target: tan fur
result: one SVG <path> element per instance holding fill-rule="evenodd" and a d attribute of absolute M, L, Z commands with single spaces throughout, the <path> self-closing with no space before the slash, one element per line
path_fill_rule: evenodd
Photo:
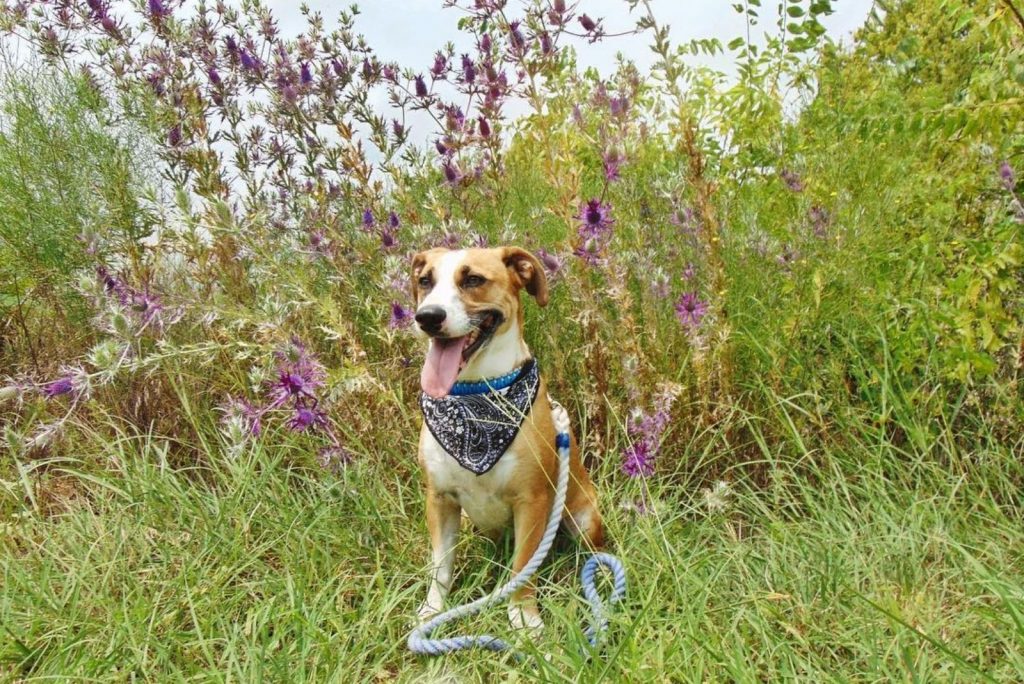
<path fill-rule="evenodd" d="M 463 470 L 433 439 L 426 427 L 421 430 L 419 459 L 425 475 L 427 500 L 427 521 L 434 553 L 435 576 L 427 602 L 420 613 L 423 618 L 441 609 L 436 603 L 446 595 L 451 573 L 451 550 L 439 549 L 448 531 L 465 503 L 471 519 L 475 513 L 487 534 L 499 533 L 506 508 L 514 530 L 515 548 L 512 569 L 516 573 L 530 560 L 540 541 L 551 509 L 558 466 L 554 428 L 546 384 L 542 378 L 537 397 L 514 442 L 492 470 L 480 477 Z M 516 247 L 468 250 L 455 278 L 471 273 L 487 278 L 487 284 L 458 293 L 467 312 L 500 307 L 506 319 L 495 335 L 511 332 L 512 321 L 518 321 L 516 331 L 521 337 L 523 314 L 518 292 L 525 288 L 543 306 L 547 301 L 547 285 L 541 265 L 532 255 Z M 582 464 L 576 440 L 572 436 L 569 483 L 562 523 L 592 551 L 603 547 L 603 528 L 594 486 Z M 509 610 L 515 626 L 537 626 L 541 624 L 532 583 L 513 596 L 513 608 L 521 614 L 518 622 Z M 416 283 L 448 250 L 432 250 L 415 255 L 413 262 L 413 285 L 418 304 L 426 292 Z M 475 356 L 486 355 L 489 347 L 484 346 Z M 519 347 L 527 350 L 520 336 Z M 514 368 L 518 360 L 503 371 Z"/>

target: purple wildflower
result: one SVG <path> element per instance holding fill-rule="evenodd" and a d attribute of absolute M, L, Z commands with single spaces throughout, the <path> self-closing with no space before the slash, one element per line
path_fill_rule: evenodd
<path fill-rule="evenodd" d="M 445 178 L 446 183 L 450 185 L 457 185 L 463 178 L 463 174 L 457 165 L 450 160 L 447 160 L 443 163 L 442 168 Z"/>
<path fill-rule="evenodd" d="M 440 155 L 447 156 L 451 151 L 449 147 L 440 139 L 435 142 L 435 147 Z"/>
<path fill-rule="evenodd" d="M 300 69 L 300 82 L 305 86 L 310 86 L 313 82 L 313 77 L 310 66 L 308 62 L 302 62 Z"/>
<path fill-rule="evenodd" d="M 520 27 L 521 21 L 513 21 L 509 23 L 509 41 L 513 51 L 518 52 L 523 50 L 525 46 L 525 39 L 519 27 Z"/>
<path fill-rule="evenodd" d="M 594 31 L 597 27 L 597 23 L 591 18 L 586 14 L 582 14 L 578 19 L 584 30 L 588 33 Z"/>
<path fill-rule="evenodd" d="M 42 394 L 48 399 L 52 399 L 59 396 L 74 392 L 74 382 L 72 376 L 67 375 L 49 383 L 42 388 Z"/>
<path fill-rule="evenodd" d="M 798 193 L 804 191 L 804 183 L 797 173 L 789 169 L 784 169 L 780 172 L 780 176 L 790 191 Z"/>
<path fill-rule="evenodd" d="M 479 48 L 482 53 L 487 54 L 491 52 L 492 46 L 492 42 L 489 34 L 484 33 L 480 40 Z"/>
<path fill-rule="evenodd" d="M 422 75 L 415 76 L 415 81 L 414 85 L 415 93 L 417 97 L 424 98 L 428 96 L 428 90 L 426 84 Z"/>
<path fill-rule="evenodd" d="M 563 260 L 555 255 L 548 252 L 545 249 L 541 248 L 537 250 L 538 258 L 545 269 L 549 277 L 557 276 L 560 272 L 563 266 Z"/>
<path fill-rule="evenodd" d="M 403 306 L 398 301 L 393 301 L 391 305 L 391 311 L 389 323 L 389 327 L 394 329 L 406 327 L 411 321 L 413 317 L 413 312 Z"/>
<path fill-rule="evenodd" d="M 607 203 L 602 203 L 600 199 L 592 199 L 583 203 L 580 208 L 579 214 L 574 217 L 581 221 L 580 235 L 584 237 L 600 237 L 612 228 L 614 220 L 611 216 L 611 205 Z"/>
<path fill-rule="evenodd" d="M 381 228 L 380 233 L 381 245 L 383 250 L 388 251 L 395 248 L 398 244 L 397 235 L 397 230 L 389 225 Z"/>
<path fill-rule="evenodd" d="M 476 71 L 474 63 L 468 54 L 463 54 L 461 58 L 462 80 L 468 84 L 473 84 L 476 77 Z"/>
<path fill-rule="evenodd" d="M 602 262 L 602 244 L 595 238 L 589 238 L 584 240 L 582 244 L 575 248 L 573 253 L 582 259 L 588 266 L 599 266 Z"/>
<path fill-rule="evenodd" d="M 612 116 L 617 117 L 622 117 L 628 112 L 629 102 L 626 97 L 609 98 L 609 109 Z"/>
<path fill-rule="evenodd" d="M 654 471 L 654 450 L 647 438 L 641 438 L 629 446 L 623 453 L 622 471 L 629 477 L 647 477 L 652 475 Z"/>
<path fill-rule="evenodd" d="M 148 0 L 148 7 L 150 15 L 157 21 L 170 14 L 170 10 L 165 6 L 162 0 Z"/>
<path fill-rule="evenodd" d="M 326 426 L 327 423 L 325 414 L 314 405 L 309 407 L 301 405 L 297 405 L 295 409 L 294 413 L 287 423 L 287 427 L 293 431 L 298 432 L 303 432 L 309 429 L 315 430 L 322 427 Z"/>
<path fill-rule="evenodd" d="M 692 280 L 695 276 L 696 272 L 694 264 L 690 261 L 684 269 L 682 273 L 682 278 L 684 281 L 688 281 Z"/>
<path fill-rule="evenodd" d="M 176 124 L 169 129 L 167 137 L 167 142 L 170 147 L 178 147 L 182 141 L 182 133 L 180 125 Z"/>
<path fill-rule="evenodd" d="M 270 396 L 274 407 L 279 406 L 289 399 L 301 400 L 305 398 L 314 399 L 314 391 L 323 385 L 325 374 L 323 367 L 319 362 L 298 339 L 294 338 L 285 348 L 274 353 L 278 363 L 277 369 L 278 375 L 276 380 L 270 384 Z"/>
<path fill-rule="evenodd" d="M 239 57 L 242 67 L 247 71 L 256 73 L 260 71 L 261 65 L 259 59 L 243 48 L 239 53 Z"/>
<path fill-rule="evenodd" d="M 816 237 L 824 239 L 827 235 L 827 231 L 831 221 L 831 217 L 828 211 L 819 205 L 813 205 L 809 211 L 808 215 L 811 222 L 813 232 Z"/>
<path fill-rule="evenodd" d="M 393 211 L 390 211 L 388 219 L 388 226 L 392 229 L 398 229 L 400 225 L 400 220 L 397 214 Z"/>
<path fill-rule="evenodd" d="M 216 86 L 221 84 L 221 78 L 216 68 L 212 66 L 207 70 L 208 77 L 211 83 Z"/>
<path fill-rule="evenodd" d="M 438 51 L 435 55 L 433 64 L 430 70 L 431 74 L 436 78 L 441 77 L 445 72 L 447 68 L 447 60 L 442 52 Z"/>
<path fill-rule="evenodd" d="M 405 137 L 405 129 L 402 123 L 396 119 L 392 119 L 392 131 L 396 139 L 401 140 Z"/>
<path fill-rule="evenodd" d="M 539 39 L 539 44 L 542 54 L 547 55 L 551 54 L 553 51 L 553 45 L 551 37 L 549 33 L 545 31 L 540 34 Z"/>
<path fill-rule="evenodd" d="M 606 181 L 613 182 L 620 179 L 620 166 L 624 160 L 617 150 L 611 149 L 602 155 L 604 173 Z"/>
<path fill-rule="evenodd" d="M 708 309 L 707 303 L 699 299 L 698 295 L 694 292 L 687 292 L 682 294 L 675 307 L 677 317 L 683 326 L 692 329 L 699 326 Z"/>
<path fill-rule="evenodd" d="M 368 232 L 372 230 L 375 226 L 375 220 L 371 209 L 368 208 L 363 211 L 362 217 L 362 226 L 363 230 Z"/>
<path fill-rule="evenodd" d="M 1004 188 L 1011 192 L 1015 191 L 1016 185 L 1016 181 L 1015 172 L 1006 159 L 1000 163 L 999 170 L 1000 177 L 1003 183 Z"/>

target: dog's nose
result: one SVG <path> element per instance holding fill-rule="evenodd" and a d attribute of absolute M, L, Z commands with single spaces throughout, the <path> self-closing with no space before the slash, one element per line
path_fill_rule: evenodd
<path fill-rule="evenodd" d="M 415 315 L 415 320 L 425 332 L 437 332 L 444 321 L 446 317 L 446 312 L 443 307 L 436 305 L 430 305 L 419 308 Z"/>

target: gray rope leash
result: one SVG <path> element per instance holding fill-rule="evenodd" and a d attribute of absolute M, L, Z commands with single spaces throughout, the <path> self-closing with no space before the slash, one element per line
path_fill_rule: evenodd
<path fill-rule="evenodd" d="M 561 520 L 568 486 L 570 446 L 568 415 L 564 408 L 553 402 L 552 415 L 557 433 L 556 442 L 559 458 L 559 468 L 555 497 L 544 535 L 533 556 L 524 568 L 507 583 L 490 594 L 467 604 L 453 608 L 434 617 L 414 629 L 408 638 L 407 646 L 414 653 L 424 655 L 438 655 L 475 647 L 496 651 L 511 650 L 511 644 L 493 635 L 468 635 L 434 640 L 429 636 L 439 627 L 449 622 L 478 613 L 503 601 L 528 581 L 543 562 L 553 542 Z M 609 606 L 623 599 L 626 591 L 626 576 L 624 567 L 618 557 L 605 553 L 593 553 L 581 570 L 581 581 L 585 597 L 589 604 L 593 615 L 593 624 L 587 628 L 585 633 L 591 645 L 596 646 L 607 629 L 608 623 L 607 615 L 608 609 L 596 588 L 596 574 L 599 567 L 604 566 L 612 572 L 614 580 L 613 589 L 608 601 Z"/>

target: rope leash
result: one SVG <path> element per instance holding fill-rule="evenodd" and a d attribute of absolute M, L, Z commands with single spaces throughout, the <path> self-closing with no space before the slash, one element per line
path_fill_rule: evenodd
<path fill-rule="evenodd" d="M 537 549 L 525 567 L 507 583 L 484 597 L 441 613 L 415 628 L 408 637 L 407 646 L 414 653 L 424 655 L 439 655 L 475 647 L 495 651 L 511 650 L 511 644 L 497 637 L 490 635 L 469 635 L 440 639 L 429 638 L 435 630 L 446 623 L 478 613 L 503 601 L 528 581 L 543 562 L 552 544 L 561 520 L 566 497 L 569 475 L 570 440 L 568 415 L 564 408 L 553 402 L 552 415 L 557 433 L 556 442 L 559 459 L 558 476 L 555 497 L 543 537 Z M 621 561 L 611 554 L 596 552 L 586 561 L 581 571 L 581 579 L 584 595 L 591 608 L 594 622 L 584 631 L 591 646 L 598 644 L 608 627 L 607 607 L 620 601 L 626 592 L 626 573 Z M 601 565 L 611 571 L 615 580 L 607 606 L 596 589 L 596 572 Z"/>

